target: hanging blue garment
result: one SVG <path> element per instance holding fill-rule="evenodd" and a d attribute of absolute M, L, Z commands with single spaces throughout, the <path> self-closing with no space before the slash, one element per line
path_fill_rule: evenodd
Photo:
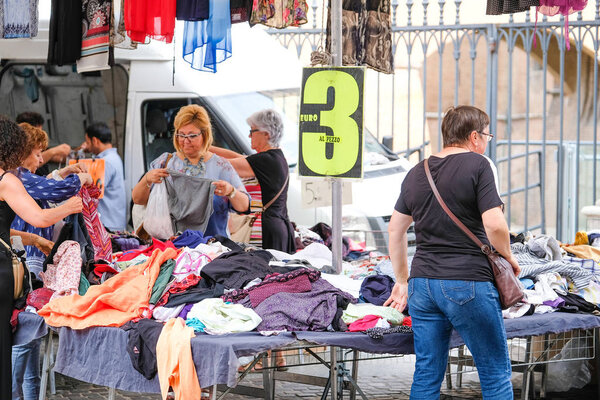
<path fill-rule="evenodd" d="M 230 9 L 229 0 L 210 0 L 209 5 L 209 19 L 202 21 L 186 21 L 184 25 L 183 44 L 183 57 L 186 62 L 190 63 L 193 69 L 215 73 L 217 64 L 224 61 L 231 56 L 231 32 Z"/>

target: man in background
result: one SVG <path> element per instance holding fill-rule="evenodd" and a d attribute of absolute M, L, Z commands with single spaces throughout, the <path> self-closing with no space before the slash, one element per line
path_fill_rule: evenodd
<path fill-rule="evenodd" d="M 108 125 L 102 122 L 94 122 L 86 128 L 84 147 L 87 151 L 105 160 L 104 196 L 99 202 L 98 211 L 100 214 L 100 220 L 106 228 L 112 231 L 123 231 L 126 227 L 126 208 L 127 210 L 124 176 L 123 163 L 117 152 L 117 149 L 112 147 L 112 135 Z"/>

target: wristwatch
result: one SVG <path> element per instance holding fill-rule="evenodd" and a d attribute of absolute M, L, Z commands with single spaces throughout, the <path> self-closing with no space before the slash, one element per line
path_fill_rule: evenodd
<path fill-rule="evenodd" d="M 233 190 L 226 196 L 231 200 L 235 197 L 236 191 L 236 190 L 234 187 Z"/>

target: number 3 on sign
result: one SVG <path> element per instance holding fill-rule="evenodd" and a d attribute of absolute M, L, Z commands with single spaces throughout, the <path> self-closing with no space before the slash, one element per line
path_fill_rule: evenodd
<path fill-rule="evenodd" d="M 330 176 L 352 178 L 362 178 L 362 159 L 363 137 L 362 133 L 363 117 L 363 94 L 364 68 L 305 68 L 303 79 L 303 93 L 300 114 L 300 174 L 306 176 Z"/>

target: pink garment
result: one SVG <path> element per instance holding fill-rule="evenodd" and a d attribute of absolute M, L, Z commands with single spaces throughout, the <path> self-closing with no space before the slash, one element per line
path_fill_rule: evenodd
<path fill-rule="evenodd" d="M 573 13 L 581 11 L 587 6 L 587 0 L 540 0 L 540 5 L 536 9 L 536 20 L 535 24 L 537 29 L 538 12 L 548 16 L 553 16 L 561 13 L 565 18 L 565 28 L 564 33 L 567 50 L 570 50 L 568 16 Z M 534 33 L 534 48 L 536 44 L 536 36 Z"/>
<path fill-rule="evenodd" d="M 249 292 L 248 295 L 253 308 L 257 307 L 261 303 L 266 299 L 271 296 L 278 293 L 298 293 L 309 292 L 312 288 L 311 282 L 307 274 L 302 274 L 292 279 L 281 282 L 278 281 L 259 286 L 255 289 Z"/>
<path fill-rule="evenodd" d="M 108 262 L 112 262 L 112 244 L 108 233 L 100 220 L 97 210 L 98 206 L 100 191 L 96 186 L 85 186 L 80 189 L 79 196 L 82 198 L 83 206 L 82 212 L 86 227 L 94 249 L 95 260 L 104 260 Z"/>
<path fill-rule="evenodd" d="M 375 327 L 377 323 L 383 317 L 375 315 L 366 315 L 366 316 L 352 323 L 348 326 L 348 330 L 352 332 L 357 332 L 366 331 L 367 329 Z"/>
<path fill-rule="evenodd" d="M 55 254 L 53 260 L 54 264 L 48 264 L 46 272 L 40 272 L 45 287 L 55 291 L 50 300 L 78 293 L 78 289 L 80 281 L 82 262 L 79 243 L 75 241 L 67 240 L 60 245 Z"/>

